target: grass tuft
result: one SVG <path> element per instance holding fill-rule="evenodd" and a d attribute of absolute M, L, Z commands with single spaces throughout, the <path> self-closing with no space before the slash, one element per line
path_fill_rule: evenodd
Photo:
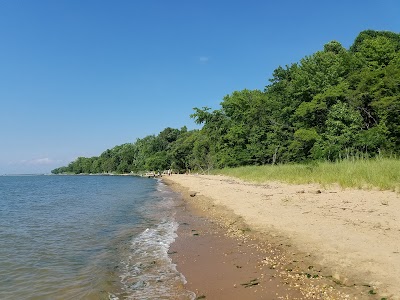
<path fill-rule="evenodd" d="M 213 174 L 218 174 L 231 176 L 239 178 L 243 180 L 260 183 L 270 181 L 279 181 L 296 184 L 317 183 L 325 186 L 334 184 L 338 184 L 344 188 L 356 188 L 371 189 L 376 188 L 380 190 L 388 190 L 400 192 L 400 160 L 392 159 L 383 159 L 360 160 L 344 160 L 337 162 L 314 162 L 310 164 L 294 164 L 251 166 L 214 170 Z"/>

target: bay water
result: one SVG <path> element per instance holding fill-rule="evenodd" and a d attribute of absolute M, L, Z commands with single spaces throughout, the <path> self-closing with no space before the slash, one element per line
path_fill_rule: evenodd
<path fill-rule="evenodd" d="M 131 176 L 0 176 L 0 299 L 194 299 L 194 294 L 184 288 L 185 279 L 176 269 L 168 254 L 169 245 L 175 240 L 178 225 L 175 219 L 175 209 L 179 202 L 179 197 L 158 180 Z"/>

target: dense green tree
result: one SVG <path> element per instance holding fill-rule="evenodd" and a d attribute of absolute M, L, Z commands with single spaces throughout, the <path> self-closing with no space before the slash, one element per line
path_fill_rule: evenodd
<path fill-rule="evenodd" d="M 172 143 L 169 154 L 171 163 L 171 168 L 180 172 L 187 172 L 187 171 L 195 168 L 195 164 L 194 160 L 193 153 L 194 144 L 196 140 L 199 133 L 199 130 L 187 131 L 186 127 L 181 130 L 181 134 L 177 140 Z"/>
<path fill-rule="evenodd" d="M 103 152 L 100 156 L 88 158 L 80 157 L 66 166 L 55 169 L 52 173 L 100 173 L 109 172 L 124 173 L 162 170 L 168 168 L 183 172 L 190 169 L 206 173 L 212 169 L 253 164 L 269 164 L 315 160 L 319 159 L 333 160 L 354 156 L 372 157 L 376 155 L 393 154 L 400 154 L 400 35 L 394 32 L 367 30 L 359 34 L 348 51 L 337 41 L 332 41 L 325 44 L 321 50 L 283 67 L 279 66 L 273 71 L 272 76 L 264 90 L 250 90 L 234 91 L 222 99 L 220 109 L 212 110 L 208 107 L 196 108 L 191 116 L 202 129 L 189 131 L 185 127 L 178 129 L 167 127 L 157 135 L 149 135 L 134 142 L 116 146 Z"/>
<path fill-rule="evenodd" d="M 216 159 L 215 146 L 208 134 L 204 132 L 200 132 L 197 136 L 193 146 L 193 167 L 199 170 L 204 173 L 209 173 L 209 171 L 213 169 L 216 165 Z"/>
<path fill-rule="evenodd" d="M 360 131 L 362 127 L 362 118 L 359 112 L 350 107 L 347 103 L 339 102 L 337 104 L 333 105 L 327 117 L 326 124 L 326 129 L 317 144 L 313 150 L 314 154 L 317 158 L 322 155 L 324 157 L 332 160 L 345 157 L 356 152 L 356 145 Z"/>

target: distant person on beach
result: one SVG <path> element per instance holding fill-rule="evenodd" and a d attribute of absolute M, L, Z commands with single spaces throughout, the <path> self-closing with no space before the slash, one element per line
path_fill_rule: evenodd
<path fill-rule="evenodd" d="M 168 174 L 169 177 L 171 174 L 171 170 L 169 168 L 167 172 Z"/>

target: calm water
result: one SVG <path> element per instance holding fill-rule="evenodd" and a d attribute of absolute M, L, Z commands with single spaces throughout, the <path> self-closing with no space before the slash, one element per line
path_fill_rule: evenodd
<path fill-rule="evenodd" d="M 169 246 L 176 236 L 175 232 L 178 226 L 174 218 L 174 208 L 177 204 L 176 195 L 157 180 L 127 176 L 0 176 L 0 299 L 193 299 L 193 294 L 183 288 L 184 278 L 175 268 L 167 254 Z"/>

